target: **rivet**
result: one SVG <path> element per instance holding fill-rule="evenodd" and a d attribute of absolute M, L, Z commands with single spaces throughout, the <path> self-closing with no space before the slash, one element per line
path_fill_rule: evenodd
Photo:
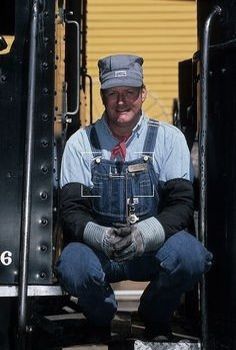
<path fill-rule="evenodd" d="M 43 191 L 40 195 L 40 196 L 42 200 L 46 200 L 48 197 L 48 193 L 45 191 Z"/>
<path fill-rule="evenodd" d="M 41 169 L 44 174 L 48 173 L 48 167 L 46 165 L 42 165 L 41 168 Z"/>
<path fill-rule="evenodd" d="M 48 219 L 46 217 L 42 217 L 40 220 L 40 224 L 43 226 L 46 226 L 48 223 Z"/>
<path fill-rule="evenodd" d="M 95 161 L 98 165 L 101 161 L 101 159 L 100 158 L 96 158 Z"/>
<path fill-rule="evenodd" d="M 31 325 L 27 325 L 26 328 L 26 332 L 29 333 L 33 332 L 33 327 Z"/>
<path fill-rule="evenodd" d="M 48 69 L 48 65 L 49 66 L 47 62 L 43 62 L 42 65 L 43 69 Z"/>
<path fill-rule="evenodd" d="M 46 146 L 47 148 L 49 144 L 48 140 L 44 139 L 41 141 L 41 145 L 46 148 Z"/>
<path fill-rule="evenodd" d="M 48 121 L 49 117 L 48 118 L 48 114 L 44 113 L 43 112 L 41 116 L 43 121 Z"/>
<path fill-rule="evenodd" d="M 49 89 L 45 87 L 44 89 L 43 87 L 43 92 L 44 94 L 48 94 L 49 93 Z"/>
<path fill-rule="evenodd" d="M 147 162 L 149 158 L 146 154 L 143 159 L 144 159 L 145 162 Z"/>
<path fill-rule="evenodd" d="M 48 43 L 49 39 L 48 37 L 44 37 L 44 42 L 47 43 Z"/>
<path fill-rule="evenodd" d="M 46 252 L 48 249 L 46 245 L 41 245 L 40 249 L 42 252 Z"/>
<path fill-rule="evenodd" d="M 7 78 L 6 75 L 2 75 L 1 78 L 1 82 L 6 82 Z"/>
<path fill-rule="evenodd" d="M 45 277 L 46 279 L 46 273 L 45 272 L 41 272 L 40 274 L 40 278 L 44 279 Z"/>

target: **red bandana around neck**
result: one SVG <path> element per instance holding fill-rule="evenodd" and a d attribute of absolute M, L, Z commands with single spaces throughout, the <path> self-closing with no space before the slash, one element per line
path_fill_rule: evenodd
<path fill-rule="evenodd" d="M 126 155 L 126 141 L 127 141 L 129 137 L 127 136 L 123 136 L 125 137 L 122 137 L 118 144 L 112 149 L 111 154 L 111 159 L 116 159 L 114 158 L 120 157 L 124 162 Z"/>

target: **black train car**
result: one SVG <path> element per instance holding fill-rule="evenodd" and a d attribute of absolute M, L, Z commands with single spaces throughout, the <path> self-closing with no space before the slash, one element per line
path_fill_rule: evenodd
<path fill-rule="evenodd" d="M 207 204 L 206 208 L 207 218 L 207 244 L 214 254 L 215 262 L 212 272 L 209 276 L 207 297 L 209 313 L 209 341 L 212 349 L 236 349 L 236 229 L 236 146 L 235 142 L 236 130 L 236 122 L 235 118 L 236 108 L 236 99 L 235 94 L 236 86 L 236 1 L 225 1 L 202 1 L 198 2 L 199 37 L 202 41 L 204 35 L 203 24 L 205 17 L 218 5 L 222 10 L 220 16 L 216 16 L 212 25 L 212 32 L 210 39 L 208 81 L 207 122 Z"/>
<path fill-rule="evenodd" d="M 199 175 L 198 180 L 199 202 L 199 235 L 214 255 L 214 262 L 211 273 L 207 274 L 202 289 L 202 323 L 203 348 L 209 350 L 236 350 L 236 225 L 236 147 L 235 143 L 236 129 L 236 99 L 235 95 L 236 87 L 236 2 L 232 0 L 197 0 L 197 9 L 199 49 L 192 59 L 179 63 L 179 114 L 175 120 L 185 133 L 190 146 L 198 139 L 199 143 Z"/>
<path fill-rule="evenodd" d="M 62 0 L 1 0 L 0 25 L 0 119 L 1 123 L 0 138 L 0 262 L 0 301 L 1 305 L 0 328 L 0 348 L 4 348 L 2 331 L 7 322 L 9 311 L 10 297 L 18 296 L 19 304 L 19 313 L 14 309 L 14 319 L 18 316 L 20 343 L 24 346 L 29 296 L 55 295 L 61 292 L 60 288 L 54 285 L 53 265 L 59 252 L 61 235 L 58 222 L 58 197 L 60 160 L 65 139 L 79 126 L 80 96 L 84 88 L 86 68 L 85 37 L 86 1 Z"/>
<path fill-rule="evenodd" d="M 7 29 L 1 31 L 2 36 L 11 34 L 15 37 L 9 53 L 0 55 L 1 77 L 1 158 L 2 162 L 0 183 L 1 189 L 0 211 L 1 219 L 1 284 L 17 284 L 20 270 L 19 261 L 19 251 L 21 231 L 23 232 L 25 223 L 21 219 L 27 209 L 28 194 L 26 190 L 27 167 L 31 167 L 30 186 L 30 229 L 25 229 L 32 232 L 30 239 L 30 260 L 34 257 L 34 265 L 30 267 L 28 283 L 48 283 L 52 278 L 50 267 L 50 262 L 52 258 L 52 200 L 53 196 L 51 182 L 51 176 L 53 169 L 53 131 L 54 97 L 54 28 L 53 20 L 54 14 L 54 5 L 51 1 L 44 10 L 35 8 L 26 3 L 15 2 L 7 16 L 16 18 L 10 33 Z M 38 22 L 39 16 L 43 18 L 45 25 L 41 30 L 41 35 L 35 39 L 35 50 L 32 46 L 34 38 L 40 29 Z M 25 19 L 33 17 L 31 11 L 36 13 L 33 14 L 36 25 L 35 31 L 30 39 L 30 21 Z M 36 56 L 30 54 L 30 48 L 34 49 Z M 31 119 L 32 125 L 27 121 L 27 117 Z M 3 11 L 2 16 L 6 16 Z M 29 156 L 34 158 L 29 160 Z"/>
<path fill-rule="evenodd" d="M 63 7 L 58 7 L 56 14 L 55 1 L 4 1 L 0 24 L 0 42 L 2 52 L 0 56 L 0 96 L 1 110 L 0 153 L 1 159 L 0 182 L 0 220 L 1 224 L 0 245 L 0 270 L 1 278 L 0 285 L 14 285 L 19 283 L 19 275 L 21 270 L 19 248 L 23 249 L 30 231 L 29 264 L 29 273 L 27 278 L 29 284 L 51 284 L 53 280 L 52 271 L 52 265 L 56 238 L 53 232 L 57 209 L 56 193 L 58 186 L 58 164 L 61 154 L 57 155 L 64 140 L 72 132 L 79 127 L 79 91 L 82 87 L 81 65 L 85 63 L 81 51 L 83 42 L 75 36 L 81 35 L 79 21 L 83 20 L 76 1 L 76 14 L 72 14 Z M 56 86 L 55 79 L 55 72 L 57 60 L 55 49 L 55 17 L 61 15 L 60 20 L 70 24 L 76 24 L 76 20 L 71 17 L 79 17 L 76 31 L 66 27 L 66 35 L 74 36 L 65 52 L 66 68 L 64 84 L 68 85 L 62 97 L 63 107 L 58 118 L 55 96 L 64 86 Z M 3 51 L 7 45 L 5 38 L 11 37 L 10 43 L 11 47 L 7 53 Z M 26 236 L 25 242 L 20 240 L 21 234 Z M 66 17 L 67 11 L 70 15 L 71 19 Z M 75 47 L 79 42 L 80 48 Z M 77 49 L 79 57 L 75 54 Z"/>
<path fill-rule="evenodd" d="M 0 43 L 1 47 L 0 62 L 0 96 L 1 110 L 0 153 L 1 159 L 0 182 L 0 220 L 1 224 L 0 245 L 0 272 L 1 276 L 0 285 L 15 285 L 19 283 L 19 276 L 22 265 L 18 262 L 25 257 L 19 255 L 20 250 L 24 250 L 26 244 L 29 237 L 30 246 L 25 249 L 29 251 L 29 267 L 27 281 L 33 286 L 53 283 L 52 267 L 57 236 L 55 230 L 57 215 L 57 206 L 58 172 L 61 154 L 61 149 L 66 138 L 79 127 L 80 90 L 84 88 L 84 78 L 80 73 L 85 71 L 84 35 L 82 30 L 85 1 L 67 1 L 66 7 L 63 1 L 3 1 L 0 25 Z M 65 52 L 65 71 L 57 73 L 59 60 L 56 49 L 57 42 L 56 21 L 60 22 L 66 28 L 65 35 L 66 39 Z M 7 44 L 5 38 L 9 38 L 10 49 L 4 53 Z M 57 75 L 64 75 L 63 79 L 58 84 Z M 54 97 L 60 94 L 63 95 L 57 99 Z M 25 240 L 21 240 L 20 236 L 25 236 Z"/>

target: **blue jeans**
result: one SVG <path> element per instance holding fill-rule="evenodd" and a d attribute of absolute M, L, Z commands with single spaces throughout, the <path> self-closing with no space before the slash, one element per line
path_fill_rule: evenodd
<path fill-rule="evenodd" d="M 212 256 L 195 237 L 184 231 L 180 231 L 169 238 L 158 251 L 148 253 L 139 258 L 119 263 L 108 259 L 102 252 L 96 251 L 82 243 L 70 243 L 63 251 L 58 261 L 56 269 L 59 280 L 63 288 L 72 295 L 79 297 L 79 303 L 84 314 L 91 323 L 98 326 L 105 326 L 109 324 L 113 317 L 117 309 L 117 303 L 112 289 L 110 283 L 126 280 L 139 281 L 150 281 L 140 300 L 139 313 L 145 323 L 150 324 L 169 322 L 172 315 L 178 306 L 182 294 L 186 291 L 191 289 L 201 278 L 202 274 L 208 271 L 211 265 Z"/>

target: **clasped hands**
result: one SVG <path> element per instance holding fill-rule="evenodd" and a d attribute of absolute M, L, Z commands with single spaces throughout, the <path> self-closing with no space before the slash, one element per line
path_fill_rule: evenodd
<path fill-rule="evenodd" d="M 119 262 L 132 259 L 132 258 L 141 256 L 144 252 L 155 251 L 162 245 L 165 239 L 165 233 L 163 228 L 159 221 L 154 217 L 150 217 L 136 224 L 117 227 L 109 227 L 100 225 L 92 221 L 88 222 L 84 230 L 83 239 L 84 243 L 93 248 L 102 251 L 111 259 Z"/>
<path fill-rule="evenodd" d="M 128 225 L 117 228 L 113 227 L 107 227 L 104 234 L 103 241 L 103 246 L 105 254 L 111 259 L 119 262 L 132 259 L 132 258 L 137 257 L 142 255 L 144 251 L 144 244 L 143 239 L 141 233 L 136 225 Z"/>

